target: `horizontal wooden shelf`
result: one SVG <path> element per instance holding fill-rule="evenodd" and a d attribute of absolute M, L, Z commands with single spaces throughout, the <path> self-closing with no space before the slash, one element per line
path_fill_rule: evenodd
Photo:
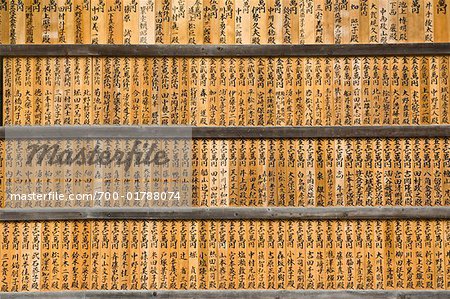
<path fill-rule="evenodd" d="M 188 298 L 231 298 L 238 298 L 242 299 L 247 298 L 260 298 L 268 299 L 283 298 L 302 299 L 319 298 L 324 299 L 328 298 L 339 299 L 361 299 L 359 298 L 375 299 L 446 299 L 450 298 L 450 291 L 446 290 L 432 291 L 434 290 L 418 291 L 414 290 L 408 291 L 386 290 L 286 290 L 183 290 L 167 290 L 123 291 L 113 290 L 115 291 L 67 291 L 10 293 L 0 292 L 0 298 L 4 299 L 41 298 L 76 299 L 80 298 L 87 299 L 94 298 L 98 299 L 107 298 Z"/>
<path fill-rule="evenodd" d="M 63 220 L 101 220 L 113 219 L 169 220 L 222 220 L 258 219 L 265 220 L 272 219 L 283 220 L 287 219 L 308 220 L 341 220 L 345 219 L 356 220 L 368 220 L 407 219 L 450 219 L 450 206 L 428 207 L 397 206 L 363 207 L 356 207 L 232 207 L 215 207 L 211 208 L 203 207 L 196 208 L 188 207 L 157 207 L 153 208 L 135 207 L 120 207 L 108 208 L 104 207 L 80 208 L 34 208 L 0 209 L 0 221 L 26 221 Z"/>
<path fill-rule="evenodd" d="M 338 57 L 361 56 L 399 56 L 422 55 L 450 55 L 450 43 L 406 43 L 404 44 L 352 44 L 338 45 L 334 44 L 294 45 L 275 45 L 271 44 L 257 45 L 195 45 L 191 44 L 179 45 L 164 45 L 158 44 L 148 45 L 78 44 L 55 44 L 35 45 L 31 44 L 15 45 L 0 45 L 0 56 L 7 57 L 24 57 L 39 56 L 43 57 L 68 56 L 99 56 L 122 57 Z"/>
<path fill-rule="evenodd" d="M 5 139 L 68 139 L 117 138 L 121 139 L 132 138 L 180 138 L 187 139 L 191 138 L 232 139 L 260 139 L 307 138 L 415 138 L 438 137 L 450 137 L 450 125 L 444 125 L 372 126 L 320 126 L 286 127 L 260 126 L 248 127 L 201 127 L 179 126 L 134 126 L 98 125 L 88 126 L 68 125 L 64 126 L 18 126 L 0 127 L 0 138 Z"/>

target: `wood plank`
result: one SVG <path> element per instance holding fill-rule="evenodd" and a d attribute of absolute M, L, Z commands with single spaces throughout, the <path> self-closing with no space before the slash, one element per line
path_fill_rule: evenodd
<path fill-rule="evenodd" d="M 134 219 L 165 220 L 170 219 L 201 220 L 222 219 L 226 220 L 237 219 L 265 219 L 336 220 L 340 219 L 355 220 L 375 219 L 379 220 L 390 219 L 450 219 L 450 206 L 430 207 L 418 207 L 380 206 L 378 207 L 274 207 L 269 208 L 255 207 L 220 207 L 214 208 L 170 207 L 144 208 L 131 208 L 127 207 L 109 208 L 38 208 L 0 209 L 0 221 L 26 221 L 57 220 L 114 219 Z"/>
<path fill-rule="evenodd" d="M 276 45 L 272 44 L 264 45 L 181 45 L 174 44 L 168 45 L 157 44 L 149 45 L 78 44 L 62 44 L 40 45 L 36 44 L 16 45 L 0 45 L 0 56 L 13 57 L 54 56 L 85 56 L 138 57 L 250 57 L 341 57 L 364 56 L 399 56 L 422 55 L 450 55 L 450 43 L 411 43 L 409 44 L 330 44 L 322 45 L 318 44 L 300 45 Z"/>
<path fill-rule="evenodd" d="M 66 139 L 115 138 L 119 139 L 136 138 L 185 138 L 204 139 L 208 138 L 215 139 L 259 139 L 274 138 L 278 139 L 293 138 L 417 138 L 450 137 L 450 125 L 425 125 L 369 126 L 309 126 L 303 127 L 247 126 L 225 127 L 220 126 L 202 127 L 180 126 L 140 126 L 132 125 L 118 126 L 98 125 L 93 126 L 72 125 L 68 126 L 12 126 L 0 127 L 0 139 Z"/>

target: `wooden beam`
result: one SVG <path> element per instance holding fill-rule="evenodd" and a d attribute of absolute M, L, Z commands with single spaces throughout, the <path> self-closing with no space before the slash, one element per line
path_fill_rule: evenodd
<path fill-rule="evenodd" d="M 0 221 L 29 221 L 62 220 L 105 220 L 112 219 L 175 220 L 216 220 L 225 219 L 229 220 L 252 219 L 269 220 L 273 219 L 322 220 L 353 220 L 358 219 L 365 220 L 378 219 L 382 220 L 393 219 L 450 219 L 450 206 L 428 207 L 409 207 L 394 206 L 368 207 L 363 207 L 224 207 L 210 208 L 202 207 L 198 208 L 186 207 L 134 208 L 125 207 L 109 208 L 94 207 L 90 208 L 34 208 L 0 209 Z"/>
<path fill-rule="evenodd" d="M 220 299 L 224 298 L 237 299 L 251 299 L 255 298 L 264 299 L 277 299 L 281 298 L 302 299 L 308 299 L 312 298 L 323 299 L 426 299 L 446 299 L 450 298 L 450 291 L 446 290 L 428 290 L 422 291 L 410 290 L 406 291 L 390 290 L 157 290 L 137 291 L 102 290 L 100 291 L 65 291 L 43 292 L 18 292 L 12 293 L 0 292 L 0 299 L 35 299 L 39 298 L 48 299 L 54 298 L 63 299 L 92 299 L 115 298 L 119 299 L 144 298 L 165 298 L 184 299 L 189 298 Z"/>
<path fill-rule="evenodd" d="M 106 44 L 100 45 L 82 44 L 24 45 L 0 45 L 0 56 L 9 57 L 56 56 L 87 56 L 134 57 L 338 57 L 361 56 L 399 56 L 422 55 L 450 55 L 450 43 L 406 43 L 404 44 L 348 44 L 344 45 L 330 44 L 300 45 L 177 45 L 173 44 L 169 45 L 118 45 Z"/>
<path fill-rule="evenodd" d="M 450 125 L 369 126 L 314 126 L 292 127 L 266 127 L 262 126 L 246 127 L 200 127 L 178 126 L 94 126 L 71 126 L 17 126 L 0 128 L 0 138 L 7 139 L 53 139 L 106 138 L 199 138 L 226 139 L 267 139 L 274 138 L 278 139 L 285 138 L 414 138 L 437 137 L 450 137 Z"/>

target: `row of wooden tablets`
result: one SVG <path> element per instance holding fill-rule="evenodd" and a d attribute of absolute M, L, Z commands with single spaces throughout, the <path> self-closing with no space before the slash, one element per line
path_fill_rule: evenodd
<path fill-rule="evenodd" d="M 161 146 L 168 150 L 187 149 L 186 155 L 172 155 L 168 163 L 158 168 L 153 165 L 134 164 L 128 169 L 115 160 L 106 166 L 77 162 L 66 164 L 48 163 L 53 150 L 46 155 L 41 166 L 35 157 L 32 164 L 28 164 L 30 147 L 36 141 L 4 141 L 4 146 L 1 183 L 7 194 L 2 197 L 6 207 L 85 206 L 182 206 L 187 204 L 197 206 L 409 206 L 450 206 L 450 138 L 423 138 L 365 139 L 249 139 L 175 141 Z M 114 200 L 102 199 L 79 202 L 31 201 L 15 201 L 10 199 L 10 194 L 37 192 L 43 194 L 58 191 L 66 194 L 79 193 L 94 194 L 96 190 L 113 193 Z M 175 200 L 171 202 L 135 201 L 134 192 L 159 192 L 164 190 L 183 192 L 188 198 Z M 109 148 L 124 149 L 133 147 L 133 140 L 113 140 L 108 143 Z M 67 142 L 61 145 L 63 150 L 95 147 L 87 141 L 76 141 L 77 145 Z M 73 150 L 73 156 L 77 155 L 78 150 Z M 172 177 L 172 184 L 166 181 Z"/>
<path fill-rule="evenodd" d="M 125 44 L 203 44 L 304 44 L 391 43 L 420 42 L 450 42 L 450 8 L 447 0 L 307 0 L 303 1 L 293 0 L 262 1 L 254 0 L 228 0 L 224 1 L 190 0 L 173 1 L 169 0 L 125 0 L 113 1 L 91 0 L 58 1 L 40 0 L 16 0 L 10 1 L 2 0 L 0 4 L 0 42 L 8 44 L 42 43 Z"/>
<path fill-rule="evenodd" d="M 4 58 L 4 96 L 3 119 L 5 125 L 143 124 L 161 125 L 228 126 L 285 126 L 446 124 L 450 123 L 449 56 L 415 56 L 409 57 L 295 58 L 24 58 Z"/>
<path fill-rule="evenodd" d="M 5 222 L 0 224 L 1 251 L 0 256 L 0 291 L 84 290 L 177 289 L 350 289 L 441 289 L 450 290 L 450 222 L 442 220 L 426 221 L 404 221 L 105 221 Z"/>

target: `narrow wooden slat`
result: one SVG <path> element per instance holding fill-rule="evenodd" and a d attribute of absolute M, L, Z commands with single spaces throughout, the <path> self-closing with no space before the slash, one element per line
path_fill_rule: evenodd
<path fill-rule="evenodd" d="M 399 291 L 391 290 L 387 291 L 381 290 L 313 290 L 309 291 L 299 290 L 235 290 L 230 291 L 226 290 L 170 290 L 126 291 L 116 291 L 77 291 L 55 292 L 38 292 L 0 293 L 0 299 L 53 298 L 70 299 L 87 299 L 94 298 L 98 299 L 107 298 L 185 298 L 255 298 L 273 299 L 280 298 L 305 299 L 308 298 L 329 299 L 357 299 L 361 298 L 374 299 L 417 299 L 421 298 L 434 299 L 446 299 L 450 297 L 450 291 Z"/>
<path fill-rule="evenodd" d="M 177 45 L 173 44 L 169 45 L 154 44 L 150 45 L 124 45 L 102 44 L 87 44 L 83 45 L 77 44 L 27 45 L 0 45 L 0 56 L 11 57 L 54 56 L 101 56 L 122 57 L 126 56 L 141 57 L 262 57 L 329 57 L 338 56 L 342 57 L 355 56 L 388 56 L 421 55 L 450 55 L 450 43 L 410 43 L 408 44 L 340 44 L 278 45 Z"/>
<path fill-rule="evenodd" d="M 3 125 L 3 88 L 3 57 L 0 56 L 0 124 Z"/>
<path fill-rule="evenodd" d="M 376 219 L 380 220 L 393 219 L 450 219 L 450 206 L 428 207 L 415 207 L 382 206 L 378 207 L 254 207 L 193 208 L 189 207 L 165 208 L 131 208 L 127 207 L 107 208 L 46 208 L 0 209 L 0 221 L 18 221 L 67 220 L 112 219 L 123 219 L 174 220 L 211 220 L 226 219 L 230 220 L 241 219 L 291 219 L 306 220 L 310 219 L 323 220 L 341 220 L 346 219 L 353 220 L 357 219 L 362 220 Z"/>
<path fill-rule="evenodd" d="M 63 139 L 86 138 L 190 138 L 239 139 L 256 139 L 273 138 L 277 139 L 288 138 L 419 138 L 450 137 L 450 125 L 424 125 L 394 126 L 321 126 L 287 127 L 240 126 L 232 127 L 200 127 L 178 126 L 108 126 L 104 125 L 88 126 L 26 126 L 0 127 L 0 138 L 7 139 Z"/>

